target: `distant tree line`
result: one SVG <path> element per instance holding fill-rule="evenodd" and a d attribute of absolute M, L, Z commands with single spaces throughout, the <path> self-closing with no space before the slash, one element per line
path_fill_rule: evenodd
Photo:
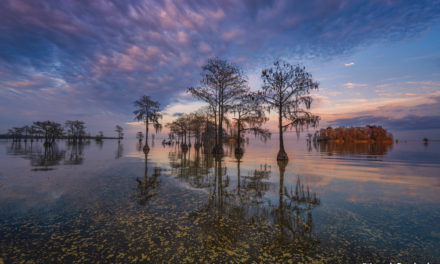
<path fill-rule="evenodd" d="M 373 126 L 369 125 L 364 127 L 339 127 L 335 128 L 329 127 L 316 132 L 315 137 L 316 141 L 328 141 L 352 143 L 393 143 L 393 138 L 392 134 L 387 132 L 385 129 L 380 126 Z"/>
<path fill-rule="evenodd" d="M 97 140 L 102 140 L 104 136 L 102 131 L 99 131 L 98 136 L 92 137 L 86 130 L 85 122 L 77 120 L 67 120 L 63 125 L 53 121 L 47 121 L 37 121 L 32 123 L 34 124 L 20 127 L 14 127 L 8 130 L 7 137 L 12 138 L 14 142 L 24 141 L 24 142 L 42 139 L 45 145 L 50 145 L 54 143 L 56 139 L 66 139 L 70 142 L 75 143 L 82 143 L 86 139 L 94 138 Z M 117 126 L 118 139 L 123 138 L 122 127 Z"/>

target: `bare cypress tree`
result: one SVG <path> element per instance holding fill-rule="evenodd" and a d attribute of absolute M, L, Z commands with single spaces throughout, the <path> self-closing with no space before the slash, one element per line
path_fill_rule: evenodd
<path fill-rule="evenodd" d="M 95 140 L 101 142 L 103 139 L 104 135 L 102 131 L 99 131 L 95 138 Z"/>
<path fill-rule="evenodd" d="M 263 102 L 261 94 L 250 92 L 241 95 L 237 100 L 232 110 L 234 114 L 233 118 L 236 122 L 237 132 L 237 145 L 235 151 L 236 154 L 242 154 L 243 152 L 241 145 L 241 139 L 242 133 L 253 132 L 255 136 L 259 136 L 263 139 L 270 137 L 270 132 L 266 129 L 262 129 L 261 127 L 268 119 L 265 115 L 264 109 L 262 104 Z"/>
<path fill-rule="evenodd" d="M 44 122 L 36 121 L 38 122 L 34 122 L 34 125 L 38 131 L 42 131 L 41 132 L 44 136 L 45 140 L 44 144 L 45 146 L 52 145 L 55 141 L 55 139 L 61 137 L 63 134 L 63 127 L 58 123 L 50 121 L 42 121 Z"/>
<path fill-rule="evenodd" d="M 308 127 L 309 125 L 316 126 L 320 120 L 319 116 L 314 115 L 308 111 L 311 107 L 312 99 L 310 92 L 315 89 L 318 89 L 318 83 L 313 80 L 311 74 L 307 72 L 304 67 L 298 65 L 294 66 L 284 61 L 276 61 L 271 68 L 263 70 L 261 76 L 263 80 L 262 92 L 261 93 L 267 105 L 269 110 L 274 109 L 278 112 L 279 142 L 279 151 L 277 156 L 277 160 L 289 160 L 284 148 L 283 132 L 289 129 L 295 128 L 298 133 L 302 130 L 304 126 Z"/>
<path fill-rule="evenodd" d="M 24 135 L 24 142 L 27 142 L 28 137 L 30 133 L 29 134 L 30 128 L 30 127 L 26 125 L 22 127 L 22 128 Z"/>
<path fill-rule="evenodd" d="M 85 122 L 77 120 L 68 120 L 65 122 L 65 126 L 67 130 L 67 134 L 68 140 L 74 139 L 73 140 L 74 142 L 81 141 L 82 141 L 82 139 L 85 135 Z"/>
<path fill-rule="evenodd" d="M 201 145 L 202 141 L 201 136 L 202 136 L 202 132 L 205 124 L 205 116 L 199 111 L 189 114 L 190 126 L 190 131 L 192 132 L 195 139 L 195 146 L 198 147 Z"/>
<path fill-rule="evenodd" d="M 188 88 L 188 90 L 193 96 L 206 102 L 214 110 L 215 118 L 215 122 L 217 125 L 216 144 L 212 153 L 219 154 L 223 154 L 223 123 L 226 115 L 232 107 L 233 103 L 237 96 L 245 92 L 246 92 L 247 82 L 245 77 L 241 69 L 225 60 L 214 58 L 208 60 L 208 63 L 202 67 L 202 78 L 200 81 L 201 86 Z"/>
<path fill-rule="evenodd" d="M 182 115 L 172 122 L 167 124 L 166 126 L 170 128 L 171 133 L 176 134 L 180 140 L 181 146 L 182 148 L 186 149 L 188 148 L 187 141 L 187 137 L 189 133 L 190 119 L 189 121 L 188 115 Z"/>
<path fill-rule="evenodd" d="M 21 127 L 13 127 L 13 128 L 9 130 L 9 133 L 13 135 L 14 141 L 21 141 L 22 136 L 23 132 L 23 128 Z"/>
<path fill-rule="evenodd" d="M 124 135 L 123 130 L 123 128 L 121 126 L 117 125 L 115 127 L 115 132 L 116 132 L 118 136 L 118 140 L 119 142 L 121 138 L 122 139 Z"/>
<path fill-rule="evenodd" d="M 38 132 L 37 128 L 33 125 L 31 125 L 29 129 L 29 133 L 31 141 L 32 142 L 33 142 L 35 137 L 39 135 L 37 135 L 38 133 Z"/>
<path fill-rule="evenodd" d="M 153 125 L 157 133 L 162 127 L 158 120 L 162 118 L 162 115 L 159 108 L 160 106 L 159 102 L 151 100 L 149 96 L 145 95 L 140 98 L 141 99 L 134 101 L 134 105 L 137 109 L 133 112 L 136 120 L 145 122 L 146 128 L 145 139 L 147 140 L 143 149 L 145 153 L 149 153 L 148 138 L 149 124 L 153 124 Z"/>

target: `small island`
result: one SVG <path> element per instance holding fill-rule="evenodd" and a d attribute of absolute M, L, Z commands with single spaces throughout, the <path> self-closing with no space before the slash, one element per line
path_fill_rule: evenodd
<path fill-rule="evenodd" d="M 320 142 L 350 143 L 372 143 L 393 144 L 393 136 L 380 126 L 368 125 L 364 127 L 340 127 L 334 128 L 330 127 L 323 129 L 321 129 L 315 133 L 315 139 Z"/>

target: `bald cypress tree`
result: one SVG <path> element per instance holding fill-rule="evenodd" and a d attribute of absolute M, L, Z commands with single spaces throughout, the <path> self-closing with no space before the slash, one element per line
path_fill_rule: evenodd
<path fill-rule="evenodd" d="M 311 74 L 306 71 L 304 67 L 298 65 L 294 66 L 284 61 L 275 61 L 272 67 L 263 70 L 261 76 L 263 83 L 261 94 L 269 110 L 275 110 L 278 115 L 279 141 L 279 151 L 277 156 L 277 160 L 289 160 L 284 147 L 284 142 L 283 133 L 288 129 L 295 129 L 298 133 L 305 127 L 317 125 L 320 118 L 308 111 L 310 108 L 313 100 L 310 94 L 312 90 L 318 89 L 318 83 L 313 80 Z"/>
<path fill-rule="evenodd" d="M 144 152 L 147 153 L 149 152 L 148 139 L 149 125 L 152 124 L 157 133 L 163 127 L 159 122 L 160 119 L 162 119 L 162 115 L 160 112 L 160 106 L 159 102 L 151 100 L 150 96 L 144 95 L 139 99 L 134 102 L 134 105 L 137 109 L 133 112 L 135 116 L 135 120 L 142 121 L 145 123 L 145 130 L 146 128 L 145 137 L 145 145 L 143 149 Z"/>
<path fill-rule="evenodd" d="M 263 103 L 261 94 L 248 91 L 237 98 L 236 102 L 232 109 L 233 114 L 234 112 L 234 117 L 237 134 L 237 145 L 235 151 L 236 154 L 244 153 L 241 147 L 241 138 L 243 134 L 249 132 L 254 133 L 255 136 L 258 136 L 264 140 L 270 137 L 270 133 L 268 129 L 264 129 L 260 127 L 269 119 L 265 116 L 265 112 L 262 103 Z"/>
<path fill-rule="evenodd" d="M 200 86 L 196 87 L 192 87 L 187 90 L 197 98 L 206 102 L 214 112 L 217 130 L 216 137 L 216 144 L 213 150 L 213 154 L 223 154 L 223 125 L 225 120 L 225 116 L 232 108 L 237 96 L 246 92 L 247 90 L 247 82 L 242 70 L 235 65 L 225 60 L 216 58 L 212 59 L 209 59 L 207 64 L 202 67 L 202 77 L 200 81 Z"/>

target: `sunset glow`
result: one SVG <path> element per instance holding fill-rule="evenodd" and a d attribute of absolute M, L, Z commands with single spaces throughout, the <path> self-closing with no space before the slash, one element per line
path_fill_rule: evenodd
<path fill-rule="evenodd" d="M 294 1 L 251 1 L 235 2 L 177 1 L 31 1 L 11 0 L 3 3 L 0 13 L 1 30 L 0 51 L 0 132 L 4 133 L 9 127 L 43 119 L 62 122 L 66 119 L 80 119 L 85 121 L 93 135 L 100 130 L 110 134 L 115 123 L 126 123 L 130 133 L 134 134 L 131 103 L 142 94 L 149 94 L 162 104 L 165 120 L 171 120 L 176 114 L 193 111 L 203 105 L 184 92 L 189 87 L 198 83 L 201 66 L 211 57 L 226 58 L 244 69 L 252 89 L 259 89 L 261 85 L 261 70 L 277 59 L 284 59 L 293 64 L 299 63 L 305 65 L 320 84 L 313 108 L 322 117 L 321 126 L 332 124 L 356 125 L 374 122 L 382 124 L 392 130 L 440 129 L 440 78 L 439 71 L 440 45 L 439 4 L 435 1 L 387 1 L 357 3 L 343 1 L 298 3 Z M 401 126 L 400 122 L 412 125 Z"/>
<path fill-rule="evenodd" d="M 440 0 L 234 0 L 2 0 L 0 11 L 0 263 L 391 263 L 440 263 Z"/>

